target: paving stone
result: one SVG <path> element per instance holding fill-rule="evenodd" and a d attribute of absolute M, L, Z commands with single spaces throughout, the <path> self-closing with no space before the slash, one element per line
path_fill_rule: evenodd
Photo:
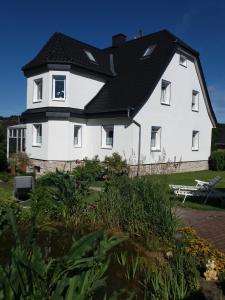
<path fill-rule="evenodd" d="M 205 211 L 197 210 L 189 208 L 178 208 L 176 213 L 181 219 L 185 223 L 190 226 L 194 228 L 201 237 L 207 239 L 213 244 L 221 251 L 225 252 L 225 211 Z"/>

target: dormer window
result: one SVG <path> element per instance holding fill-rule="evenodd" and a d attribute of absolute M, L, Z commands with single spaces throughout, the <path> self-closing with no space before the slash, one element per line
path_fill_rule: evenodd
<path fill-rule="evenodd" d="M 87 55 L 88 59 L 92 61 L 92 62 L 96 62 L 96 61 L 93 55 L 90 51 L 86 50 L 84 50 L 85 54 Z"/>
<path fill-rule="evenodd" d="M 156 46 L 157 45 L 154 45 L 150 46 L 147 48 L 142 56 L 142 58 L 145 58 L 150 56 L 154 50 Z"/>
<path fill-rule="evenodd" d="M 65 100 L 66 96 L 66 92 L 65 88 L 66 84 L 66 76 L 56 75 L 54 76 L 53 77 L 53 85 L 52 96 L 53 100 Z"/>
<path fill-rule="evenodd" d="M 42 78 L 41 78 L 34 80 L 34 95 L 33 100 L 34 102 L 38 102 L 42 100 Z"/>
<path fill-rule="evenodd" d="M 180 65 L 185 66 L 183 67 L 187 67 L 187 59 L 184 55 L 180 55 Z"/>

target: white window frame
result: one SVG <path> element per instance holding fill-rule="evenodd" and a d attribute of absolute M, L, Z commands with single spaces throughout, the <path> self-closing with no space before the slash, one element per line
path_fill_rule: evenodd
<path fill-rule="evenodd" d="M 152 152 L 157 151 L 161 151 L 161 134 L 162 128 L 159 126 L 152 126 L 151 129 L 151 146 L 150 144 L 151 150 Z M 155 143 L 153 143 L 153 136 L 155 136 Z"/>
<path fill-rule="evenodd" d="M 191 108 L 192 106 L 192 111 L 198 112 L 199 110 L 199 92 L 195 90 L 193 90 L 192 93 L 192 101 Z"/>
<path fill-rule="evenodd" d="M 74 125 L 73 134 L 73 141 L 74 147 L 78 148 L 82 147 L 82 126 L 80 125 Z M 77 134 L 78 134 L 77 138 L 77 142 L 75 139 L 75 129 L 77 129 Z"/>
<path fill-rule="evenodd" d="M 57 101 L 65 101 L 66 99 L 66 75 L 52 75 L 52 100 Z M 64 97 L 55 97 L 55 93 L 56 83 L 57 79 L 59 81 L 64 81 Z"/>
<path fill-rule="evenodd" d="M 187 59 L 185 55 L 181 54 L 180 53 L 179 63 L 180 65 L 187 68 Z"/>
<path fill-rule="evenodd" d="M 199 131 L 195 130 L 193 130 L 192 133 L 192 151 L 199 151 Z"/>
<path fill-rule="evenodd" d="M 171 82 L 170 82 L 166 80 L 162 79 L 161 84 L 161 104 L 166 105 L 170 105 L 171 99 Z"/>
<path fill-rule="evenodd" d="M 114 125 L 102 125 L 101 130 L 101 146 L 102 148 L 111 149 L 113 148 L 114 140 Z M 108 137 L 107 138 L 107 134 L 112 130 L 113 132 L 113 136 L 112 138 Z M 112 141 L 111 144 L 108 143 L 109 139 L 113 140 Z M 108 138 L 108 142 L 107 140 Z"/>
<path fill-rule="evenodd" d="M 33 95 L 33 101 L 34 103 L 39 102 L 41 102 L 43 98 L 43 79 L 41 78 L 36 79 L 34 80 Z M 41 87 L 41 97 L 39 97 L 39 84 L 42 84 L 40 85 Z"/>
<path fill-rule="evenodd" d="M 38 146 L 39 148 L 42 144 L 42 139 L 43 135 L 42 130 L 42 124 L 38 124 L 40 123 L 36 124 L 33 124 L 33 146 Z M 38 130 L 39 130 L 41 129 L 41 135 L 38 135 Z M 38 129 L 39 127 L 40 129 Z"/>

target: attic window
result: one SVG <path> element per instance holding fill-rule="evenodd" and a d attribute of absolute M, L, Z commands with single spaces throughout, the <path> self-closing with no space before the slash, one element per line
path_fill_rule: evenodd
<path fill-rule="evenodd" d="M 187 67 L 187 59 L 184 55 L 180 55 L 180 65 L 185 66 L 183 67 Z"/>
<path fill-rule="evenodd" d="M 96 61 L 93 55 L 90 51 L 86 50 L 84 50 L 85 53 L 89 59 L 90 60 L 93 62 L 97 62 Z"/>
<path fill-rule="evenodd" d="M 142 58 L 149 57 L 152 53 L 154 50 L 156 46 L 157 45 L 154 45 L 150 46 L 147 48 L 142 56 Z"/>

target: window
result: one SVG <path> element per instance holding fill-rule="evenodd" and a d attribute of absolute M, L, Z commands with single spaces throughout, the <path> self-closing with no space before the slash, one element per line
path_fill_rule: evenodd
<path fill-rule="evenodd" d="M 111 126 L 102 126 L 102 147 L 107 148 L 112 148 L 113 146 L 114 127 L 110 125 Z"/>
<path fill-rule="evenodd" d="M 187 59 L 184 55 L 180 55 L 180 65 L 185 66 L 183 67 L 187 67 Z"/>
<path fill-rule="evenodd" d="M 142 58 L 149 57 L 152 53 L 154 50 L 156 46 L 157 45 L 154 45 L 150 46 L 147 48 L 142 56 Z"/>
<path fill-rule="evenodd" d="M 66 76 L 60 76 L 56 75 L 58 76 L 53 76 L 53 87 L 52 98 L 55 100 L 65 100 L 66 96 L 65 86 L 66 80 Z"/>
<path fill-rule="evenodd" d="M 40 146 L 42 143 L 42 125 L 40 124 L 34 124 L 33 127 L 33 145 L 36 146 Z"/>
<path fill-rule="evenodd" d="M 75 125 L 74 128 L 74 146 L 77 147 L 81 147 L 82 131 L 82 127 L 78 125 Z"/>
<path fill-rule="evenodd" d="M 152 126 L 151 131 L 151 151 L 160 151 L 161 147 L 161 127 Z"/>
<path fill-rule="evenodd" d="M 192 111 L 199 111 L 199 93 L 198 91 L 194 91 L 193 89 L 192 94 Z"/>
<path fill-rule="evenodd" d="M 33 100 L 34 102 L 38 102 L 38 101 L 42 100 L 42 88 L 43 84 L 42 83 L 42 79 L 38 79 L 34 80 L 34 95 Z"/>
<path fill-rule="evenodd" d="M 165 80 L 162 80 L 161 89 L 161 104 L 165 104 L 169 105 L 170 104 L 171 88 L 171 83 Z"/>
<path fill-rule="evenodd" d="M 199 131 L 193 131 L 192 134 L 192 150 L 195 151 L 199 150 Z"/>
<path fill-rule="evenodd" d="M 96 61 L 93 55 L 90 51 L 86 50 L 84 50 L 85 54 L 87 55 L 88 59 L 92 61 L 92 62 L 96 62 Z"/>

